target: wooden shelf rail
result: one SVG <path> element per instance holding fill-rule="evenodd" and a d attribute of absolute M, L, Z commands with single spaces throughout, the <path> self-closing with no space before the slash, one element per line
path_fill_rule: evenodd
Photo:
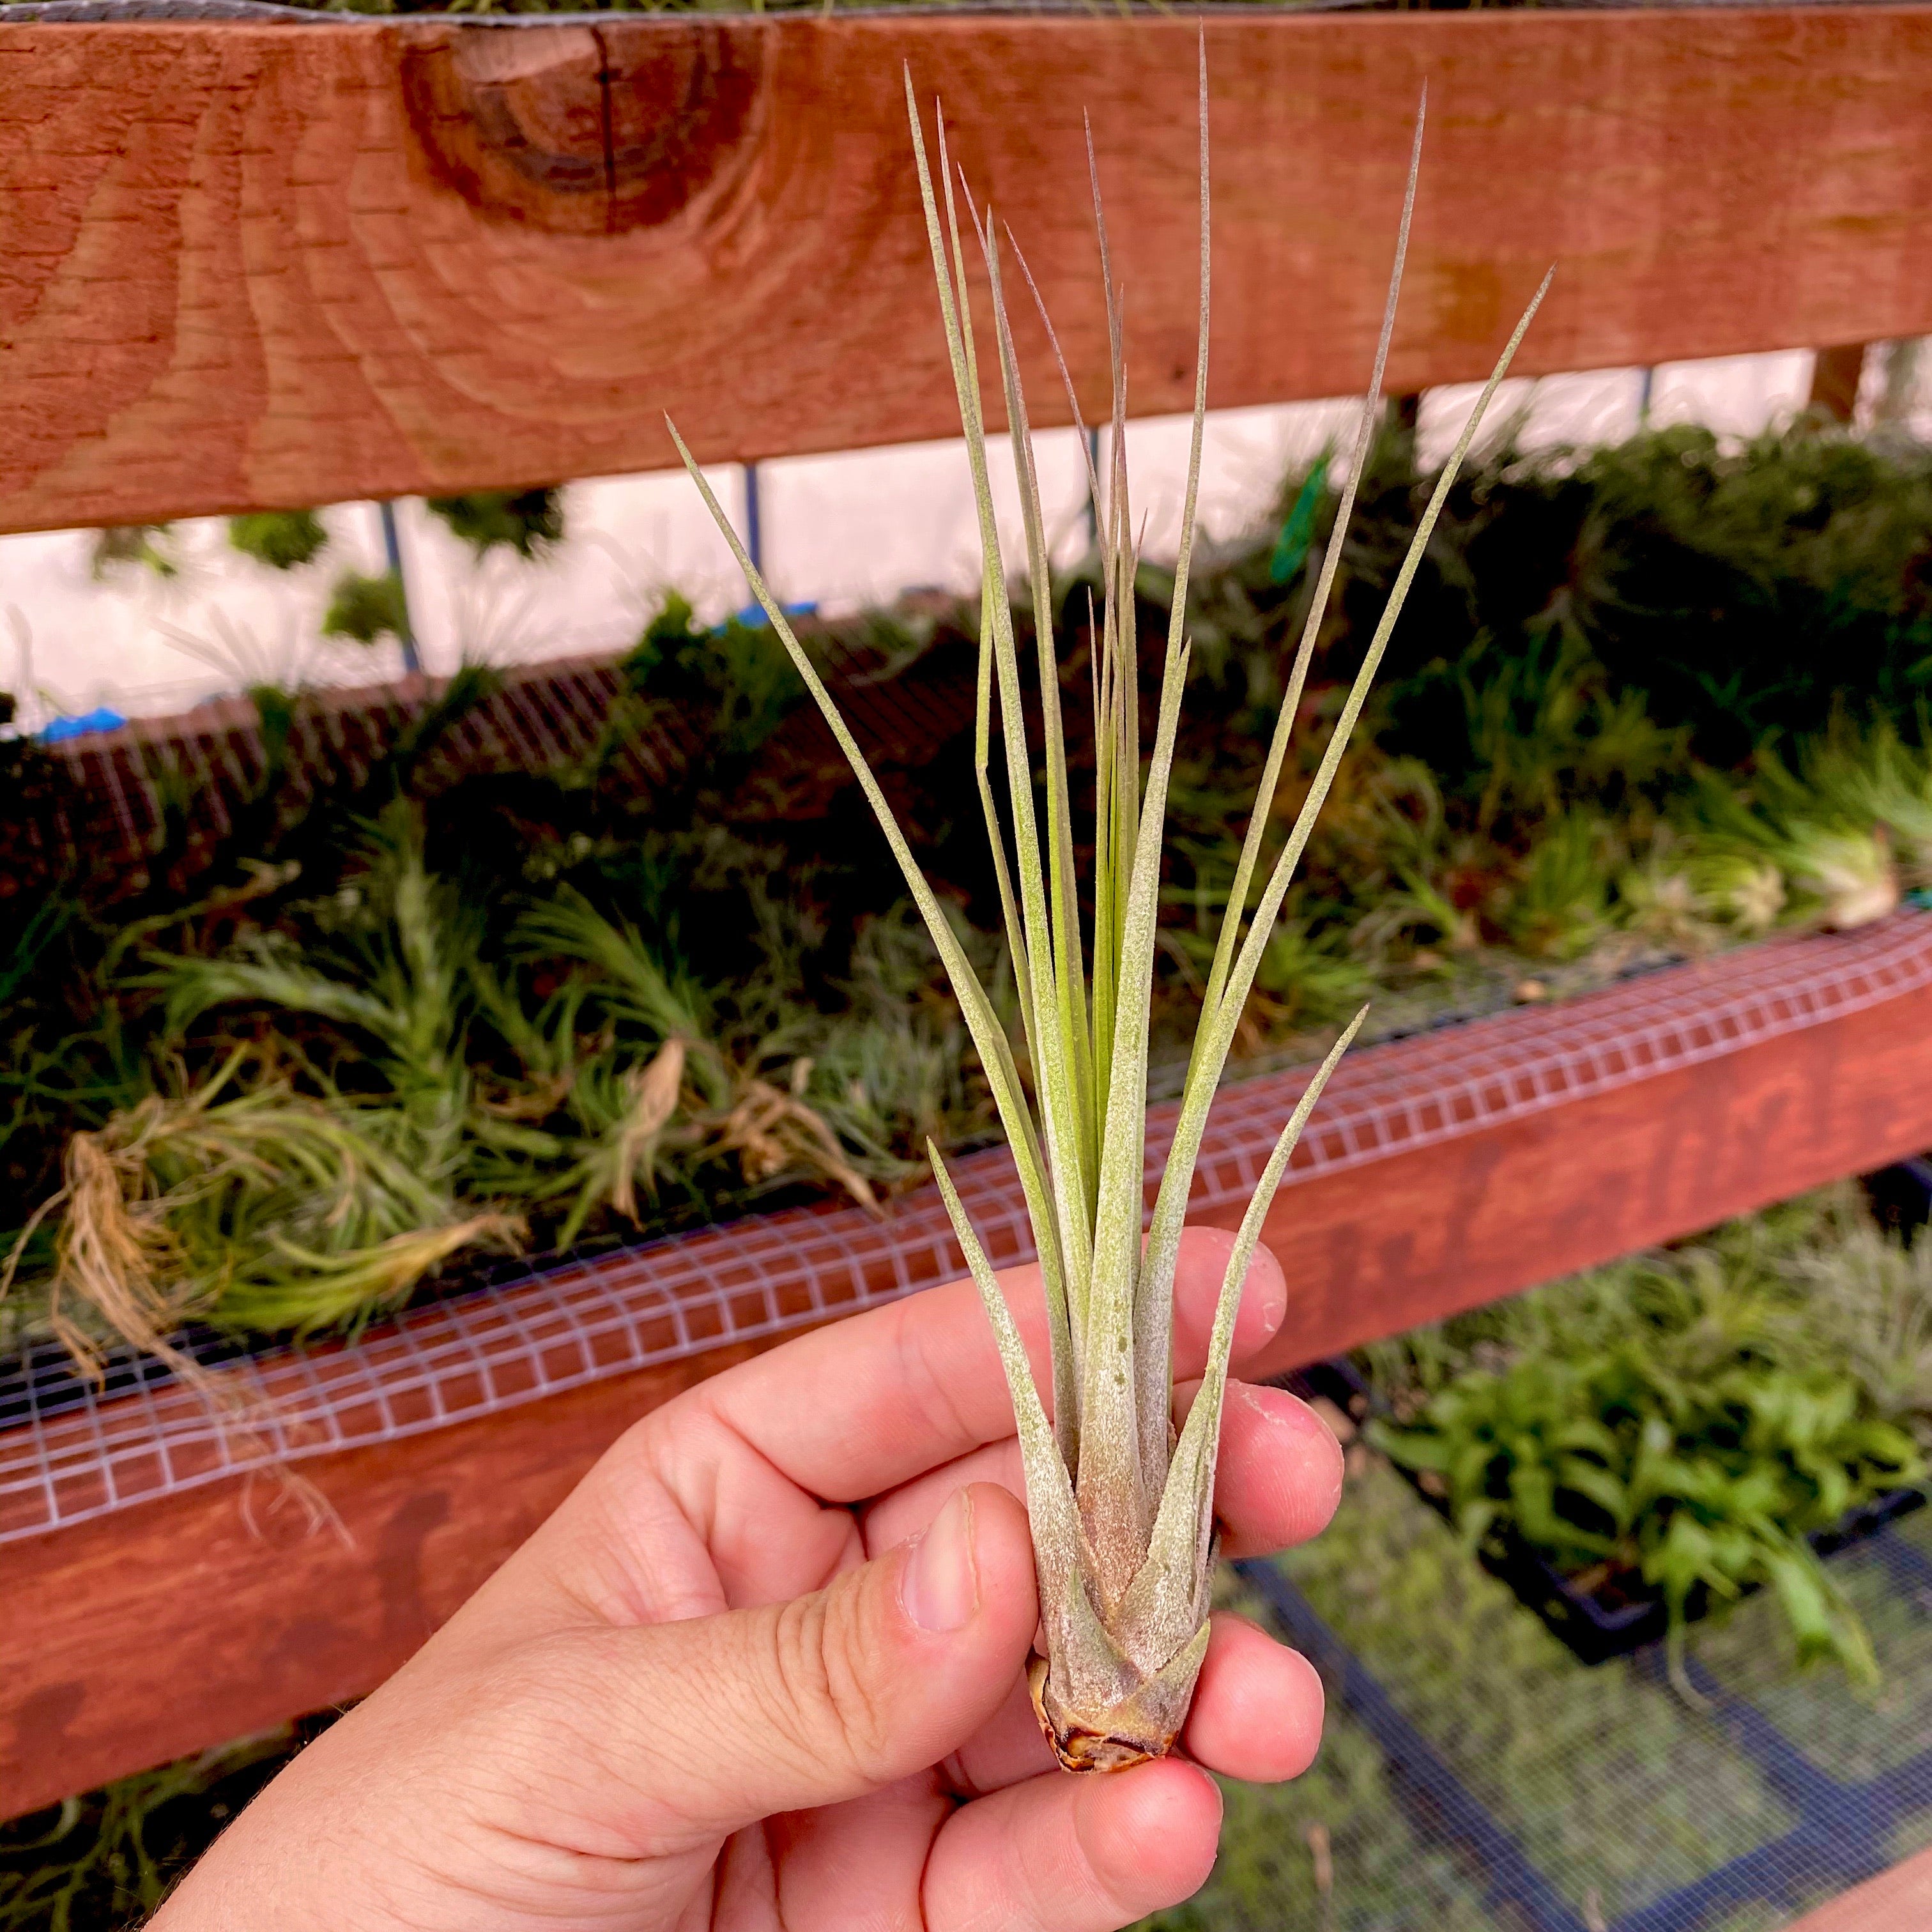
<path fill-rule="evenodd" d="M 1788 1932 L 1924 1932 L 1932 1923 L 1932 1850 L 1916 1853 L 1886 1871 L 1822 1905 L 1790 1927 Z"/>
<path fill-rule="evenodd" d="M 766 458 L 946 436 L 956 428 L 909 162 L 901 74 L 947 96 L 956 152 L 1039 274 L 1090 412 L 1100 411 L 1106 365 L 1080 120 L 1090 110 L 1130 307 L 1136 411 L 1180 410 L 1192 398 L 1195 23 L 1184 20 L 897 16 L 612 19 L 590 26 L 418 21 L 0 25 L 0 530 L 53 527 L 533 482 L 668 466 L 667 410 L 706 460 Z M 1932 8 L 1830 5 L 1558 14 L 1527 10 L 1359 17 L 1222 14 L 1206 20 L 1216 191 L 1215 406 L 1349 394 L 1366 379 L 1418 93 L 1430 84 L 1430 129 L 1408 290 L 1388 379 L 1398 392 L 1480 376 L 1546 266 L 1558 280 L 1517 366 L 1533 374 L 1932 332 Z M 1022 322 L 1039 422 L 1065 419 L 1037 331 Z"/>
<path fill-rule="evenodd" d="M 1652 976 L 1546 1011 L 1526 1009 L 1355 1055 L 1324 1101 L 1265 1232 L 1291 1282 L 1290 1317 L 1266 1366 L 1278 1370 L 1694 1229 L 1932 1144 L 1932 918 L 1907 914 L 1853 938 L 1786 941 Z M 173 1492 L 0 1544 L 0 1816 L 101 1780 L 364 1694 L 391 1672 L 536 1525 L 630 1420 L 761 1342 L 729 1341 L 412 1435 L 308 1457 L 295 1466 L 326 1502 L 336 1527 L 316 1533 L 274 1483 L 243 1473 L 176 1487 Z M 1202 1164 L 1202 1219 L 1230 1224 L 1302 1076 L 1248 1082 L 1223 1096 Z M 868 1251 L 856 1216 L 794 1217 L 788 1232 L 808 1246 L 815 1226 L 846 1244 L 848 1306 L 897 1251 L 928 1258 L 898 1280 L 934 1279 L 956 1263 L 924 1226 L 933 1204 L 912 1196 Z M 1003 1156 L 976 1156 L 962 1180 L 1002 1261 L 1015 1253 Z M 456 1414 L 478 1374 L 466 1362 L 444 1388 L 442 1414 Z M 70 1430 L 112 1434 L 106 1408 Z M 140 1478 L 133 1456 L 120 1468 L 124 1500 Z"/>

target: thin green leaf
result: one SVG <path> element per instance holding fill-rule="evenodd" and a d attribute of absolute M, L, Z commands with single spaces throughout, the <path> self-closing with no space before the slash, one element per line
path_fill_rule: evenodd
<path fill-rule="evenodd" d="M 1220 1004 L 1308 671 L 1330 599 L 1382 404 L 1382 386 L 1400 294 L 1418 184 L 1426 115 L 1426 82 L 1418 106 L 1394 260 L 1370 379 L 1364 398 L 1346 480 L 1271 740 L 1238 865 L 1203 1003 L 1204 1020 Z"/>
<path fill-rule="evenodd" d="M 1212 1533 L 1213 1502 L 1226 1385 L 1240 1294 L 1265 1220 L 1295 1147 L 1331 1075 L 1360 1029 L 1369 1010 L 1364 1006 L 1336 1041 L 1300 1096 L 1258 1180 L 1227 1260 L 1200 1388 L 1181 1433 L 1165 1483 L 1144 1568 L 1130 1594 L 1126 1611 L 1130 1624 L 1143 1622 L 1161 1626 L 1201 1613 L 1190 1593 L 1198 1590 Z"/>
<path fill-rule="evenodd" d="M 992 1328 L 1012 1401 L 1036 1548 L 1070 1571 L 1077 1566 L 1079 1532 L 1065 1444 L 1066 1412 L 1058 1409 L 1052 1424 L 1046 1418 L 1023 1341 L 936 1144 L 928 1142 L 928 1157 L 956 1234 Z M 1043 1573 L 1038 1581 L 1043 1598 L 1058 1580 Z"/>
<path fill-rule="evenodd" d="M 1204 1012 L 1184 1092 L 1172 1151 L 1158 1192 L 1144 1265 L 1143 1296 L 1171 1295 L 1186 1200 L 1209 1108 L 1276 917 L 1317 815 L 1327 797 L 1428 542 L 1477 430 L 1554 277 L 1550 270 L 1513 332 L 1473 410 L 1425 510 L 1283 850 L 1278 856 L 1220 1000 L 1211 1012 Z"/>
<path fill-rule="evenodd" d="M 948 975 L 987 1078 L 1015 1162 L 1036 1237 L 1050 1324 L 1064 1333 L 1068 1318 L 1058 1220 L 1036 1130 L 1006 1034 L 978 977 L 914 856 L 872 768 L 818 674 L 676 428 L 667 421 L 674 444 L 751 587 L 839 744 L 887 840 Z"/>
<path fill-rule="evenodd" d="M 1135 1260 L 1138 1264 L 1144 1136 L 1146 1054 L 1155 916 L 1173 730 L 1167 718 L 1168 687 L 1184 684 L 1187 653 L 1184 639 L 1204 446 L 1208 376 L 1211 281 L 1210 136 L 1204 32 L 1198 42 L 1198 272 L 1196 368 L 1190 451 L 1163 672 L 1162 730 L 1166 739 L 1165 758 L 1158 738 L 1135 852 L 1130 916 L 1145 939 L 1145 960 L 1133 956 L 1134 983 L 1126 1011 L 1133 1016 L 1139 1037 L 1134 1161 Z M 1171 1429 L 1167 1394 L 1172 1385 L 1172 1298 L 1149 1293 L 1143 1268 L 1139 1269 L 1130 1318 L 1135 1340 L 1136 1405 L 1140 1467 L 1149 1497 L 1159 1496 L 1167 1472 Z M 1111 1064 L 1118 1078 L 1123 1048 L 1118 1024 Z"/>

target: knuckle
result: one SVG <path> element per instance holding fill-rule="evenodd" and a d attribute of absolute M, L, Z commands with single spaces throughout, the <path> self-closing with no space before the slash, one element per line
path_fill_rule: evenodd
<path fill-rule="evenodd" d="M 603 1702 L 593 1690 L 602 1674 L 592 1652 L 592 1634 L 572 1629 L 544 1634 L 520 1644 L 495 1663 L 485 1694 L 501 1732 L 530 1744 L 542 1740 L 553 1750 L 568 1754 L 593 1748 L 599 1743 L 602 1728 L 596 1717 Z"/>
<path fill-rule="evenodd" d="M 888 1779 L 894 1729 L 891 1711 L 868 1660 L 852 1580 L 842 1579 L 829 1589 L 782 1606 L 774 1622 L 774 1647 L 780 1709 L 775 1720 L 788 1735 L 786 1742 L 804 1756 L 821 1762 L 832 1752 L 856 1780 L 869 1784 Z"/>

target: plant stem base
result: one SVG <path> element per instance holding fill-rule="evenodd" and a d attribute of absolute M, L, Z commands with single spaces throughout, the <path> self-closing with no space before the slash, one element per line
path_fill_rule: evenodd
<path fill-rule="evenodd" d="M 1037 1719 L 1063 1769 L 1077 1774 L 1117 1772 L 1166 1754 L 1174 1742 L 1171 1736 L 1154 1744 L 1070 1724 L 1063 1730 L 1048 1714 L 1044 1700 L 1049 1666 L 1047 1660 L 1036 1654 L 1029 1663 L 1029 1689 Z"/>

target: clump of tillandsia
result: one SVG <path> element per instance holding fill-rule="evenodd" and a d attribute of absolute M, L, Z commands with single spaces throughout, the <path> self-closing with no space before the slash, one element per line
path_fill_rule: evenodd
<path fill-rule="evenodd" d="M 750 584 L 854 767 L 946 965 L 1007 1133 L 1036 1241 L 1050 1352 L 1050 1420 L 1015 1323 L 936 1148 L 931 1160 L 968 1264 L 982 1293 L 1010 1384 L 1024 1463 L 1048 1654 L 1032 1669 L 1034 1706 L 1063 1764 L 1071 1770 L 1114 1769 L 1168 1751 L 1183 1724 L 1204 1651 L 1216 1540 L 1211 1498 L 1236 1305 L 1263 1220 L 1300 1130 L 1363 1017 L 1359 1013 L 1310 1082 L 1266 1165 L 1227 1263 L 1199 1391 L 1178 1436 L 1172 1423 L 1172 1294 L 1184 1212 L 1209 1107 L 1284 894 L 1339 764 L 1426 543 L 1477 427 L 1537 304 L 1520 322 L 1436 487 L 1293 830 L 1264 873 L 1259 864 L 1274 794 L 1374 426 L 1414 200 L 1420 118 L 1388 302 L 1346 487 L 1274 736 L 1208 980 L 1175 1129 L 1143 1246 L 1148 1042 L 1166 793 L 1190 650 L 1184 630 L 1206 401 L 1209 208 L 1204 65 L 1202 80 L 1200 332 L 1191 453 L 1154 745 L 1142 771 L 1134 590 L 1138 558 L 1127 500 L 1122 311 L 1089 145 L 1114 383 L 1108 484 L 1089 477 L 1101 508 L 1102 594 L 1092 678 L 1097 748 L 1090 922 L 1083 933 L 1042 512 L 993 220 L 966 202 L 988 277 L 1001 384 L 1021 490 L 1044 736 L 1044 812 L 1036 802 L 1007 583 L 994 517 L 959 216 L 940 120 L 936 187 L 909 76 L 907 100 L 931 252 L 977 506 L 982 557 L 976 748 L 979 790 L 993 851 L 1034 1092 L 1030 1104 L 1012 1044 L 902 833 L 867 761 L 681 439 L 677 446 Z M 1011 857 L 989 773 L 996 691 L 1013 845 Z"/>

